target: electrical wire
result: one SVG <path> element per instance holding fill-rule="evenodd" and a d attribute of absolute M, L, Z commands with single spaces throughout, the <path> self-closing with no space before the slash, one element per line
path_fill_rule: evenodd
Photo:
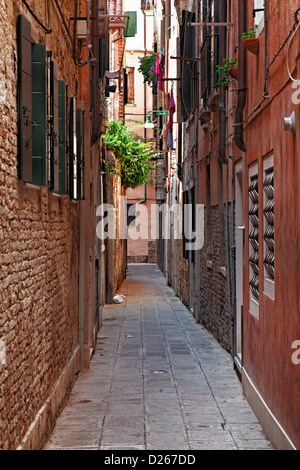
<path fill-rule="evenodd" d="M 287 65 L 287 69 L 289 76 L 292 81 L 296 82 L 300 80 L 300 76 L 298 79 L 294 79 L 292 76 L 289 65 L 289 53 L 291 44 L 300 26 L 300 9 L 298 9 L 298 10 L 296 13 L 296 23 L 294 24 L 298 23 L 290 39 L 288 46 L 286 60 Z"/>
<path fill-rule="evenodd" d="M 36 21 L 42 28 L 45 32 L 47 34 L 48 34 L 52 33 L 52 29 L 47 28 L 37 16 L 29 5 L 26 0 L 22 0 L 23 3 L 26 7 L 29 12 Z"/>

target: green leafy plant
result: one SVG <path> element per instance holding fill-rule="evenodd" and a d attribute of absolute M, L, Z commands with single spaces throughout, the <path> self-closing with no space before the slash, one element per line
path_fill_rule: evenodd
<path fill-rule="evenodd" d="M 153 182 L 151 175 L 153 168 L 150 160 L 155 156 L 155 152 L 150 142 L 146 142 L 129 130 L 125 125 L 124 121 L 110 121 L 106 134 L 103 137 L 108 148 L 111 149 L 120 163 L 122 184 L 125 189 L 131 188 L 134 189 L 141 185 Z M 108 167 L 107 163 L 103 166 L 109 175 L 114 173 L 114 169 Z"/>
<path fill-rule="evenodd" d="M 244 40 L 252 38 L 256 38 L 256 32 L 257 26 L 256 24 L 254 28 L 250 27 L 248 31 L 249 32 L 242 33 L 242 37 L 241 35 L 242 40 Z"/>
<path fill-rule="evenodd" d="M 233 83 L 234 79 L 230 76 L 230 71 L 233 69 L 237 69 L 238 65 L 238 61 L 235 59 L 230 59 L 227 57 L 223 59 L 223 65 L 218 65 L 216 66 L 216 70 L 219 75 L 219 79 L 217 83 L 218 86 L 222 86 L 220 85 L 226 86 Z"/>
<path fill-rule="evenodd" d="M 156 62 L 156 54 L 152 54 L 139 58 L 139 60 L 140 64 L 138 70 L 144 77 L 144 82 L 148 83 L 150 86 L 152 82 L 154 77 Z"/>

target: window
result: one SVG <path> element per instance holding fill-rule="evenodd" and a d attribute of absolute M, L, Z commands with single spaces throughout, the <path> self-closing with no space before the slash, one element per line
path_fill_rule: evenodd
<path fill-rule="evenodd" d="M 32 112 L 31 89 L 31 79 L 32 75 L 31 64 L 31 24 L 21 14 L 18 18 L 17 27 L 18 64 L 18 86 L 17 90 L 18 96 L 17 100 L 18 104 L 18 172 L 19 178 L 29 183 L 32 179 Z"/>
<path fill-rule="evenodd" d="M 55 63 L 51 59 L 48 69 L 49 76 L 48 77 L 48 92 L 47 101 L 49 105 L 47 116 L 48 127 L 47 140 L 49 153 L 47 154 L 49 167 L 48 174 L 48 184 L 51 189 L 56 192 L 59 192 L 59 155 L 58 136 L 59 132 L 58 127 L 59 123 L 58 118 L 59 118 L 58 101 L 58 89 L 57 68 Z"/>
<path fill-rule="evenodd" d="M 203 105 L 206 106 L 209 96 L 217 85 L 218 79 L 218 75 L 216 71 L 216 67 L 219 63 L 219 42 L 220 38 L 219 27 L 204 26 L 202 33 L 203 38 L 201 50 L 201 97 L 203 100 Z M 220 22 L 220 0 L 203 0 L 202 5 L 202 22 Z"/>
<path fill-rule="evenodd" d="M 85 189 L 84 185 L 85 177 L 84 179 L 85 174 L 85 170 L 84 147 L 84 112 L 80 109 L 76 109 L 76 124 L 77 158 L 77 199 L 82 200 L 85 196 Z"/>
<path fill-rule="evenodd" d="M 46 164 L 47 155 L 50 153 L 49 140 L 47 140 L 47 126 L 48 128 L 47 117 L 49 112 L 46 101 L 47 91 L 46 86 L 47 82 L 46 67 L 46 49 L 44 45 L 40 44 L 32 44 L 32 119 L 33 123 L 32 148 L 32 184 L 44 186 L 48 183 L 47 172 L 48 168 Z"/>
<path fill-rule="evenodd" d="M 258 29 L 257 30 L 257 34 L 260 34 L 264 26 L 264 0 L 254 0 L 254 6 L 255 12 L 254 21 L 254 25 L 257 25 Z"/>
<path fill-rule="evenodd" d="M 129 11 L 125 12 L 125 27 L 124 36 L 127 37 L 135 37 L 135 36 L 137 32 L 137 12 L 135 11 Z M 130 18 L 126 18 L 127 15 Z"/>
<path fill-rule="evenodd" d="M 250 304 L 250 310 L 258 316 L 259 310 L 258 311 L 259 293 L 259 203 L 258 170 L 258 166 L 256 165 L 249 168 L 249 190 L 248 188 L 249 199 L 249 268 Z"/>
<path fill-rule="evenodd" d="M 189 22 L 195 22 L 195 14 L 187 11 L 182 11 L 182 24 L 180 34 L 180 55 L 184 60 L 181 60 L 181 112 L 182 118 L 186 120 L 198 104 L 198 89 L 199 85 L 198 78 L 198 66 L 199 62 L 196 60 L 185 60 L 186 58 L 196 59 L 196 28 L 188 25 Z"/>
<path fill-rule="evenodd" d="M 64 81 L 58 81 L 58 104 L 59 102 L 58 111 L 58 142 L 59 162 L 59 166 L 58 170 L 59 174 L 59 194 L 66 194 L 66 86 Z"/>
<path fill-rule="evenodd" d="M 135 68 L 133 67 L 128 67 L 126 68 L 127 78 L 127 104 L 135 104 Z"/>
<path fill-rule="evenodd" d="M 264 197 L 264 248 L 264 291 L 274 298 L 275 294 L 274 289 L 275 272 L 274 253 L 274 172 L 273 157 L 271 156 L 264 161 L 264 179 L 263 183 Z"/>
<path fill-rule="evenodd" d="M 67 182 L 66 167 L 67 163 L 66 152 L 67 119 L 66 106 L 66 85 L 64 81 L 58 80 L 57 66 L 53 60 L 51 51 L 46 51 L 45 45 L 32 43 L 31 36 L 31 25 L 29 21 L 19 14 L 17 26 L 18 60 L 18 171 L 20 180 L 39 186 L 47 186 L 53 191 L 62 194 L 67 193 Z M 84 197 L 84 175 L 83 114 L 76 111 L 75 104 L 71 100 L 70 108 L 69 129 L 70 146 L 72 158 L 70 164 L 70 180 L 69 187 L 70 195 L 76 199 Z"/>

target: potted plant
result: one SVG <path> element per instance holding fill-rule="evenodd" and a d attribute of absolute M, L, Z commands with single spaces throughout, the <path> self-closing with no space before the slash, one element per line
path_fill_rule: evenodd
<path fill-rule="evenodd" d="M 238 72 L 238 61 L 235 59 L 230 59 L 226 56 L 223 60 L 223 65 L 217 65 L 216 67 L 216 71 L 217 71 L 219 75 L 219 79 L 217 83 L 218 86 L 223 85 L 223 86 L 227 86 L 237 80 Z"/>
<path fill-rule="evenodd" d="M 150 54 L 152 55 L 147 55 L 143 57 L 139 58 L 140 65 L 139 66 L 138 71 L 142 74 L 144 78 L 144 82 L 149 84 L 150 85 L 152 84 L 155 72 L 156 60 L 157 55 L 155 54 Z"/>
<path fill-rule="evenodd" d="M 255 26 L 255 28 L 250 27 L 247 33 L 242 33 L 242 42 L 244 47 L 252 53 L 256 55 L 258 54 L 259 48 L 259 40 L 256 36 L 256 32 L 257 26 Z"/>

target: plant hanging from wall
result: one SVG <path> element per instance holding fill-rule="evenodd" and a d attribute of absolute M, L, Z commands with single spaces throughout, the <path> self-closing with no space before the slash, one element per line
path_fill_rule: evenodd
<path fill-rule="evenodd" d="M 259 50 L 259 40 L 256 36 L 256 32 L 257 26 L 256 24 L 255 28 L 250 27 L 247 33 L 242 33 L 241 39 L 242 39 L 243 46 L 248 50 L 254 54 L 257 55 Z"/>
<path fill-rule="evenodd" d="M 111 149 L 120 163 L 122 184 L 125 189 L 131 188 L 134 189 L 141 185 L 154 182 L 151 174 L 154 166 L 151 161 L 156 155 L 151 143 L 143 141 L 143 140 L 128 129 L 123 121 L 110 121 L 106 134 L 103 136 L 106 146 Z M 115 168 L 110 168 L 105 162 L 105 171 L 110 174 L 114 173 Z"/>
<path fill-rule="evenodd" d="M 144 82 L 149 84 L 150 85 L 151 85 L 153 81 L 156 68 L 156 59 L 157 55 L 156 54 L 152 54 L 139 58 L 140 64 L 138 70 L 143 76 L 144 78 Z"/>
<path fill-rule="evenodd" d="M 226 56 L 223 60 L 223 65 L 218 65 L 216 66 L 216 70 L 219 75 L 219 79 L 217 83 L 218 86 L 227 86 L 234 83 L 237 79 L 238 65 L 238 61 L 235 59 L 230 59 Z"/>

